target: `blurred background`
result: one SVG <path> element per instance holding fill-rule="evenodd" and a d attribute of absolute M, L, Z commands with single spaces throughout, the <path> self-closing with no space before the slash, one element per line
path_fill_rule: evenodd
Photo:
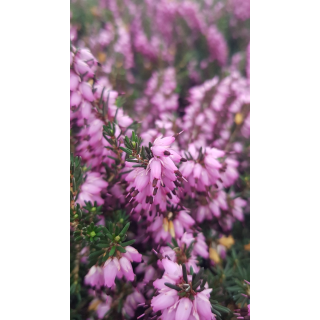
<path fill-rule="evenodd" d="M 247 61 L 249 57 L 250 27 L 250 4 L 249 0 L 123 0 L 72 0 L 71 5 L 71 40 L 75 46 L 89 48 L 101 64 L 98 75 L 106 77 L 106 82 L 116 91 L 125 94 L 126 100 L 125 108 L 129 113 L 133 111 L 135 105 L 139 105 L 137 112 L 141 111 L 141 116 L 145 116 L 146 109 L 141 105 L 146 102 L 140 100 L 144 95 L 147 83 L 151 78 L 155 71 L 165 71 L 170 67 L 169 81 L 174 81 L 176 85 L 173 91 L 177 95 L 173 98 L 170 91 L 163 99 L 172 104 L 177 104 L 172 110 L 182 115 L 187 102 L 188 91 L 191 87 L 199 85 L 215 76 L 224 76 L 230 73 L 232 68 L 237 70 L 241 76 L 249 77 L 249 66 Z"/>

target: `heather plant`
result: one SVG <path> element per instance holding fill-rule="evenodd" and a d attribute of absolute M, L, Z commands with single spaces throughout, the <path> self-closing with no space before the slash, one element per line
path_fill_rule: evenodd
<path fill-rule="evenodd" d="M 249 31 L 250 1 L 134 0 L 71 1 L 70 88 L 70 259 L 71 319 L 88 320 L 105 319 L 212 320 L 250 319 L 250 84 L 250 46 Z"/>

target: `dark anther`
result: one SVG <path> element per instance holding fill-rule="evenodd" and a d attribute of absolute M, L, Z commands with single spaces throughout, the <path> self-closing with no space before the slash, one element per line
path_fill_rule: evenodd
<path fill-rule="evenodd" d="M 179 170 L 175 170 L 174 173 L 178 175 L 180 177 L 182 177 L 182 175 L 180 171 Z"/>
<path fill-rule="evenodd" d="M 136 190 L 131 194 L 132 197 L 136 197 L 139 192 L 140 191 Z"/>
<path fill-rule="evenodd" d="M 136 202 L 133 204 L 133 208 L 137 207 L 137 206 L 139 203 L 140 202 Z"/>
<path fill-rule="evenodd" d="M 175 187 L 181 187 L 181 185 L 177 180 L 175 182 L 174 180 L 174 184 L 177 186 Z"/>
<path fill-rule="evenodd" d="M 158 180 L 159 179 L 154 178 L 152 185 L 154 189 L 156 187 Z"/>

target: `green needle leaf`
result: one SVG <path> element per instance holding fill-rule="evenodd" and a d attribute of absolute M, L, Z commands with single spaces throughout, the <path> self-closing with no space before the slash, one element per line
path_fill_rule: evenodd
<path fill-rule="evenodd" d="M 89 259 L 96 258 L 103 254 L 104 252 L 104 250 L 100 250 L 96 251 L 92 253 L 90 253 L 88 257 Z"/>
<path fill-rule="evenodd" d="M 117 250 L 121 252 L 122 253 L 126 253 L 126 251 L 123 247 L 119 246 L 117 246 Z"/>
<path fill-rule="evenodd" d="M 164 283 L 166 286 L 170 288 L 175 290 L 179 291 L 183 290 L 181 288 L 173 284 L 169 283 Z"/>
<path fill-rule="evenodd" d="M 183 278 L 186 283 L 188 283 L 187 272 L 185 264 L 182 265 L 183 274 Z"/>
<path fill-rule="evenodd" d="M 135 239 L 127 241 L 119 244 L 122 246 L 123 247 L 131 245 L 135 242 Z"/>
<path fill-rule="evenodd" d="M 114 255 L 116 248 L 116 246 L 113 246 L 110 251 L 109 254 L 110 257 Z"/>
<path fill-rule="evenodd" d="M 124 227 L 120 233 L 119 234 L 120 237 L 124 236 L 128 229 L 130 225 L 130 222 L 128 222 Z"/>

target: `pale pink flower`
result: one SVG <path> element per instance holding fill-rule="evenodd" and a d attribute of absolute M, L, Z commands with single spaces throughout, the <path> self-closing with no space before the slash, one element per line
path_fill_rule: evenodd
<path fill-rule="evenodd" d="M 92 266 L 87 274 L 84 279 L 84 283 L 93 287 L 99 288 L 103 286 L 104 284 L 104 276 L 102 270 L 99 266 Z"/>
<path fill-rule="evenodd" d="M 134 275 L 131 263 L 133 261 L 137 262 L 141 262 L 142 255 L 138 253 L 136 249 L 130 246 L 125 246 L 126 253 L 120 253 L 119 251 L 118 257 L 109 257 L 105 263 L 103 269 L 105 284 L 108 287 L 112 287 L 115 283 L 115 279 L 117 276 L 120 280 L 124 276 L 127 281 L 134 281 Z"/>

